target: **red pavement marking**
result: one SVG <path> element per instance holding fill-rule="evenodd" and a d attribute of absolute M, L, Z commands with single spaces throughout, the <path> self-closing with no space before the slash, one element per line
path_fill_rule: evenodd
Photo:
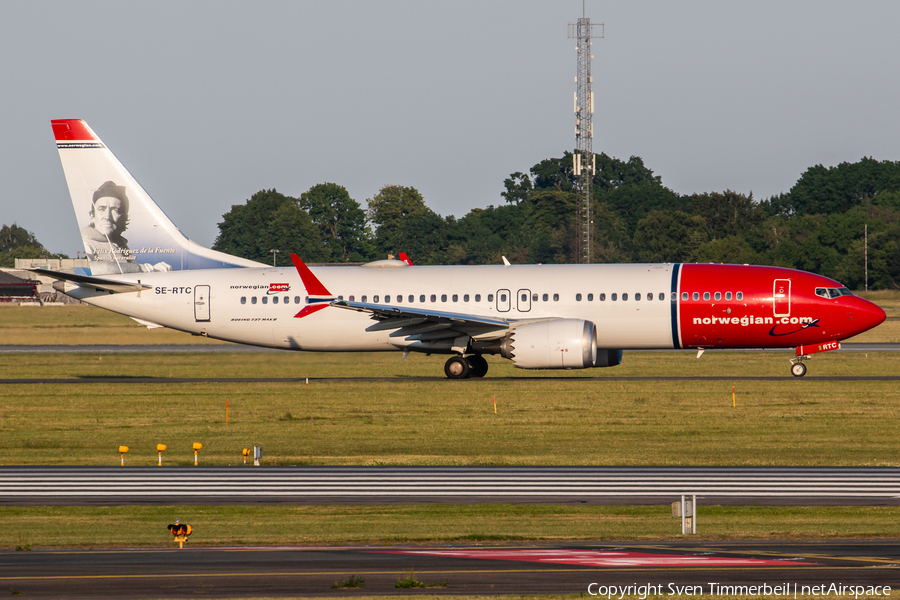
<path fill-rule="evenodd" d="M 814 565 L 819 563 L 710 556 L 696 556 L 614 551 L 549 549 L 530 549 L 528 550 L 420 550 L 370 551 L 374 553 L 382 553 L 500 560 L 533 562 L 602 567 L 712 567 L 731 566 Z"/>

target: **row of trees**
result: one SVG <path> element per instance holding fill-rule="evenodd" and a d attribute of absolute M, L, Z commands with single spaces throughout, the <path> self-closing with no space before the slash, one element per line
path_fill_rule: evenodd
<path fill-rule="evenodd" d="M 866 284 L 864 229 L 868 227 L 869 288 L 900 288 L 900 162 L 866 159 L 833 167 L 814 166 L 804 172 L 789 192 L 761 201 L 734 191 L 679 195 L 668 188 L 637 156 L 624 161 L 600 153 L 594 178 L 594 256 L 596 262 L 719 262 L 778 265 L 821 273 L 858 290 Z M 579 253 L 576 239 L 577 203 L 571 153 L 542 161 L 525 173 L 516 172 L 504 181 L 503 203 L 474 209 L 461 218 L 442 217 L 430 209 L 416 188 L 388 184 L 367 201 L 367 211 L 343 187 L 334 183 L 317 184 L 295 199 L 272 190 L 262 190 L 224 214 L 213 248 L 262 262 L 271 260 L 270 249 L 296 253 L 312 263 L 363 262 L 406 251 L 417 264 L 498 264 L 504 255 L 515 263 L 572 263 Z M 0 266 L 12 266 L 14 258 L 53 257 L 29 232 L 16 224 L 0 228 Z"/>
<path fill-rule="evenodd" d="M 867 159 L 830 168 L 816 166 L 806 170 L 789 192 L 761 201 L 734 191 L 681 195 L 671 191 L 637 156 L 625 161 L 599 154 L 594 182 L 594 256 L 596 262 L 721 262 L 777 265 L 802 269 L 833 277 L 853 288 L 865 287 L 864 230 L 868 226 L 869 288 L 900 288 L 900 162 Z M 266 189 L 224 215 L 215 249 L 266 262 L 271 248 L 295 252 L 311 262 L 362 262 L 405 251 L 419 264 L 497 264 L 503 255 L 517 263 L 569 263 L 577 260 L 577 200 L 571 153 L 542 161 L 525 173 L 514 173 L 504 181 L 503 204 L 474 209 L 462 218 L 442 217 L 431 210 L 415 188 L 388 184 L 369 200 L 367 212 L 339 184 L 317 184 L 297 199 Z"/>

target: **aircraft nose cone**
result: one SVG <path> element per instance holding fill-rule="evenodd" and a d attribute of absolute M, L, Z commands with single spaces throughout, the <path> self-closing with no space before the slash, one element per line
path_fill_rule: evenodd
<path fill-rule="evenodd" d="M 885 321 L 886 317 L 884 310 L 872 302 L 860 298 L 855 311 L 853 311 L 854 329 L 858 329 L 860 333 L 875 327 Z"/>

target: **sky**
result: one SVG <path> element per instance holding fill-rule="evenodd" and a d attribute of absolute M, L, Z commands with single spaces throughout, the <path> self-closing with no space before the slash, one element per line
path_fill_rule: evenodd
<path fill-rule="evenodd" d="M 0 224 L 16 223 L 34 233 L 49 250 L 74 256 L 83 247 L 49 123 L 50 119 L 83 118 L 183 232 L 199 244 L 212 245 L 223 214 L 263 188 L 297 196 L 320 182 L 338 182 L 362 205 L 386 184 L 414 186 L 438 214 L 461 217 L 474 208 L 502 204 L 503 179 L 574 147 L 575 40 L 567 39 L 567 25 L 582 16 L 582 0 L 436 1 L 409 0 L 249 1 L 61 2 L 0 0 L 0 105 L 8 119 L 0 148 Z M 861 159 L 900 160 L 899 2 L 814 0 L 734 2 L 703 1 L 586 0 L 586 16 L 605 25 L 605 37 L 594 41 L 594 151 L 625 159 L 639 155 L 670 189 L 682 194 L 735 190 L 762 199 L 789 190 L 806 168 Z"/>

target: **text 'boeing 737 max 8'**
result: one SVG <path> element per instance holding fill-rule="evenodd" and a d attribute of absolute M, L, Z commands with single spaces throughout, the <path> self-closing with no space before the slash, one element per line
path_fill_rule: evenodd
<path fill-rule="evenodd" d="M 34 270 L 58 278 L 57 289 L 74 298 L 128 316 L 150 326 L 161 326 L 232 342 L 293 350 L 324 351 L 395 351 L 449 354 L 444 373 L 454 379 L 485 376 L 488 368 L 483 354 L 498 354 L 524 369 L 575 369 L 616 366 L 627 349 L 797 348 L 790 371 L 803 377 L 810 353 L 838 349 L 841 341 L 884 322 L 885 312 L 831 279 L 803 271 L 767 266 L 696 264 L 503 265 L 491 266 L 411 266 L 408 261 L 383 260 L 356 267 L 310 268 L 292 254 L 293 268 L 272 267 L 198 246 L 185 237 L 82 120 L 54 120 L 52 126 L 90 266 L 90 274 Z"/>

